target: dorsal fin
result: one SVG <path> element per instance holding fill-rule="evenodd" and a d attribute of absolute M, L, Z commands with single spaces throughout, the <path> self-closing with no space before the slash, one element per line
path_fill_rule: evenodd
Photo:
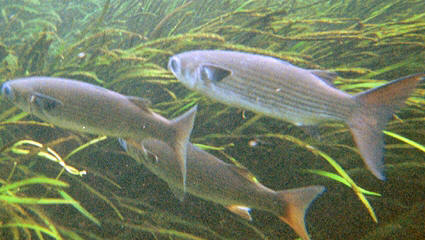
<path fill-rule="evenodd" d="M 229 168 L 233 171 L 247 179 L 249 181 L 253 183 L 258 184 L 259 182 L 253 174 L 246 169 L 246 168 L 233 165 L 230 165 Z"/>
<path fill-rule="evenodd" d="M 152 112 L 150 108 L 151 104 L 150 100 L 143 98 L 135 96 L 126 96 L 127 99 L 134 104 L 143 110 L 147 112 Z"/>
<path fill-rule="evenodd" d="M 324 70 L 312 69 L 314 70 L 309 70 L 312 74 L 318 77 L 328 84 L 328 85 L 333 86 L 333 83 L 334 81 L 338 76 L 336 72 L 328 71 Z"/>

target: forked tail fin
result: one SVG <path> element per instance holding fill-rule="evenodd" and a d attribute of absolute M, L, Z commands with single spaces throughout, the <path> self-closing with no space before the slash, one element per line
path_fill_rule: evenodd
<path fill-rule="evenodd" d="M 357 146 L 364 161 L 368 169 L 379 179 L 384 180 L 383 167 L 384 141 L 382 132 L 394 112 L 401 108 L 408 97 L 413 91 L 419 82 L 425 78 L 425 73 L 420 73 L 398 79 L 381 86 L 369 90 L 356 95 L 354 97 L 358 103 L 358 108 L 353 110 L 352 118 L 348 120 L 348 124 L 352 133 Z"/>
<path fill-rule="evenodd" d="M 309 240 L 310 238 L 307 232 L 304 219 L 306 211 L 314 199 L 326 189 L 322 186 L 308 186 L 310 187 L 299 188 L 282 191 L 278 191 L 277 194 L 280 200 L 283 207 L 283 211 L 277 216 L 283 221 L 292 227 L 293 230 L 304 240 Z"/>
<path fill-rule="evenodd" d="M 172 120 L 171 123 L 176 130 L 175 139 L 170 140 L 168 142 L 173 149 L 176 154 L 176 158 L 179 162 L 180 167 L 182 175 L 183 190 L 185 193 L 186 185 L 186 165 L 187 147 L 191 133 L 193 128 L 195 116 L 197 111 L 197 106 L 195 106 L 182 115 Z"/>

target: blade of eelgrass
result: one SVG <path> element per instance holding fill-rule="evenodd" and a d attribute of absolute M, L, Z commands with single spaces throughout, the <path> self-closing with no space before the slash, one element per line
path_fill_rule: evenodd
<path fill-rule="evenodd" d="M 183 239 L 200 240 L 206 240 L 205 238 L 199 237 L 189 233 L 181 232 L 177 230 L 151 226 L 139 225 L 131 223 L 126 223 L 118 222 L 111 220 L 105 220 L 108 222 L 118 224 L 121 226 L 125 225 L 123 226 L 133 229 L 157 234 L 166 235 L 170 237 L 170 239 L 174 239 L 171 237 L 175 237 Z"/>
<path fill-rule="evenodd" d="M 105 196 L 89 185 L 82 181 L 79 181 L 87 190 L 95 195 L 107 203 L 115 212 L 122 221 L 124 218 L 123 216 L 115 205 Z M 77 180 L 79 180 L 78 178 Z"/>
<path fill-rule="evenodd" d="M 80 236 L 74 231 L 67 229 L 63 227 L 60 227 L 59 230 L 64 237 L 66 239 L 79 240 L 83 240 L 85 239 Z"/>
<path fill-rule="evenodd" d="M 27 115 L 28 117 L 28 113 L 24 112 L 21 112 L 21 113 L 14 115 L 6 120 L 4 121 L 7 122 L 15 122 L 20 120 L 26 117 Z"/>
<path fill-rule="evenodd" d="M 338 175 L 337 174 L 326 171 L 314 169 L 307 169 L 304 171 L 311 173 L 326 177 L 331 179 L 342 183 L 347 186 L 351 188 L 351 186 L 348 181 L 345 180 L 345 179 Z M 375 196 L 381 196 L 381 194 L 363 189 L 364 188 L 359 187 L 359 189 L 363 194 Z"/>
<path fill-rule="evenodd" d="M 353 181 L 342 167 L 334 160 L 328 155 L 325 153 L 321 151 L 314 148 L 312 148 L 311 152 L 318 154 L 330 163 L 334 168 L 342 177 L 344 179 L 351 185 L 351 187 L 360 200 L 366 208 L 368 211 L 373 220 L 374 220 L 377 224 L 378 220 L 374 211 L 371 205 L 363 193 L 361 192 L 361 188 Z"/>
<path fill-rule="evenodd" d="M 0 228 L 13 228 L 15 227 L 28 229 L 32 229 L 35 231 L 39 231 L 48 235 L 55 239 L 62 239 L 62 237 L 54 232 L 49 230 L 50 229 L 41 226 L 34 223 L 30 223 L 18 222 L 16 223 L 10 223 L 2 224 L 1 223 Z"/>
<path fill-rule="evenodd" d="M 100 221 L 86 210 L 86 209 L 81 206 L 79 202 L 75 200 L 68 194 L 65 191 L 59 190 L 59 193 L 64 199 L 69 200 L 75 202 L 72 204 L 74 208 L 75 208 L 86 217 L 97 225 L 100 226 Z"/>
<path fill-rule="evenodd" d="M 35 146 L 41 149 L 46 149 L 46 151 L 40 150 L 36 153 L 38 157 L 39 156 L 44 158 L 58 163 L 68 172 L 74 175 L 79 175 L 81 176 L 86 174 L 86 171 L 84 170 L 81 171 L 71 166 L 66 164 L 64 160 L 62 160 L 61 156 L 52 149 L 52 148 L 44 146 L 43 144 L 36 141 L 24 139 L 14 143 L 10 150 L 16 154 L 26 154 L 24 155 L 31 153 L 31 151 L 26 149 L 22 149 L 18 148 L 19 146 L 27 144 L 30 145 Z"/>
<path fill-rule="evenodd" d="M 308 150 L 314 154 L 320 156 L 326 160 L 338 173 L 343 179 L 349 183 L 354 192 L 366 208 L 368 210 L 369 214 L 376 223 L 378 222 L 376 215 L 371 205 L 365 196 L 362 192 L 360 187 L 356 184 L 346 172 L 335 160 L 325 153 L 308 144 L 304 142 L 299 139 L 289 135 L 273 134 L 266 134 L 266 136 L 271 137 L 275 137 L 292 142 Z"/>
<path fill-rule="evenodd" d="M 84 149 L 92 145 L 107 139 L 107 137 L 106 136 L 103 136 L 96 138 L 76 148 L 67 155 L 63 160 L 64 161 L 65 161 L 71 157 L 71 156 Z"/>
<path fill-rule="evenodd" d="M 49 127 L 53 128 L 55 126 L 51 124 L 50 123 L 34 121 L 11 121 L 7 120 L 3 122 L 0 122 L 0 126 L 3 125 L 27 125 L 38 126 Z"/>
<path fill-rule="evenodd" d="M 43 177 L 33 177 L 35 178 L 31 178 L 12 183 L 4 185 L 0 188 L 0 193 L 10 190 L 11 190 L 28 185 L 35 184 L 47 184 L 60 187 L 67 187 L 70 185 L 67 183 L 59 180 Z"/>
<path fill-rule="evenodd" d="M 28 207 L 28 208 L 42 220 L 54 234 L 59 235 L 60 235 L 54 223 L 41 211 L 40 210 L 37 205 L 32 205 Z M 40 239 L 44 239 L 42 236 L 41 232 L 38 230 L 36 230 L 36 232 Z"/>
<path fill-rule="evenodd" d="M 203 150 L 211 150 L 222 151 L 226 149 L 226 148 L 230 146 L 234 146 L 234 144 L 230 144 L 223 146 L 218 146 L 220 147 L 208 145 L 196 143 L 197 144 L 192 144 L 198 147 Z"/>
<path fill-rule="evenodd" d="M 256 114 L 255 116 L 251 118 L 247 121 L 245 122 L 234 130 L 233 129 L 233 134 L 239 134 L 245 129 L 259 120 L 265 116 L 261 114 Z"/>
<path fill-rule="evenodd" d="M 119 202 L 120 206 L 125 208 L 140 215 L 145 216 L 153 216 L 154 218 L 161 219 L 166 222 L 172 223 L 173 225 L 177 224 L 181 224 L 187 227 L 195 228 L 198 229 L 202 229 L 202 231 L 208 232 L 215 236 L 218 240 L 219 239 L 225 240 L 226 238 L 223 237 L 218 233 L 209 228 L 208 227 L 196 222 L 190 222 L 185 220 L 178 216 L 170 215 L 169 213 L 162 210 L 159 210 L 151 206 L 148 207 L 151 209 L 145 210 L 147 211 L 138 208 L 135 206 L 123 202 L 126 200 L 129 200 L 116 196 L 115 197 Z M 146 206 L 145 203 L 144 206 Z"/>
<path fill-rule="evenodd" d="M 21 197 L 5 195 L 0 195 L 0 200 L 10 203 L 25 204 L 73 204 L 77 203 L 73 200 L 64 199 L 52 198 L 37 198 L 25 197 Z"/>
<path fill-rule="evenodd" d="M 404 137 L 400 135 L 393 132 L 384 130 L 383 132 L 387 135 L 397 139 L 406 143 L 424 152 L 425 152 L 425 146 L 418 143 L 410 139 Z"/>

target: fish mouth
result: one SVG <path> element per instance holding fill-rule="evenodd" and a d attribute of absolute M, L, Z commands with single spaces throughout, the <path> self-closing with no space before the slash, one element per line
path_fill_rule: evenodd
<path fill-rule="evenodd" d="M 168 68 L 182 84 L 191 89 L 195 86 L 195 80 L 190 68 L 182 66 L 182 63 L 180 58 L 176 56 L 174 56 L 169 59 L 168 66 Z"/>
<path fill-rule="evenodd" d="M 170 58 L 168 64 L 168 69 L 177 77 L 181 76 L 181 66 L 180 61 L 176 56 L 175 58 L 174 56 Z"/>
<path fill-rule="evenodd" d="M 5 82 L 0 85 L 0 96 L 8 101 L 12 102 L 14 99 L 14 92 L 11 86 L 6 82 Z"/>

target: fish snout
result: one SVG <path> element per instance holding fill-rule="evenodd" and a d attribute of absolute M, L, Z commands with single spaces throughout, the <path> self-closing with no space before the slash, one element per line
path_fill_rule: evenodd
<path fill-rule="evenodd" d="M 183 59 L 177 56 L 172 56 L 174 57 L 171 57 L 168 64 L 168 68 L 182 84 L 191 89 L 195 87 L 196 79 L 196 73 L 194 70 L 193 66 Z"/>
<path fill-rule="evenodd" d="M 175 56 L 174 56 L 170 58 L 168 64 L 168 68 L 178 79 L 180 75 L 181 77 L 181 66 L 180 59 Z"/>
<path fill-rule="evenodd" d="M 14 101 L 15 96 L 14 92 L 12 88 L 8 82 L 6 82 L 0 85 L 0 93 L 1 97 L 3 97 L 7 99 L 7 100 L 11 102 Z"/>

